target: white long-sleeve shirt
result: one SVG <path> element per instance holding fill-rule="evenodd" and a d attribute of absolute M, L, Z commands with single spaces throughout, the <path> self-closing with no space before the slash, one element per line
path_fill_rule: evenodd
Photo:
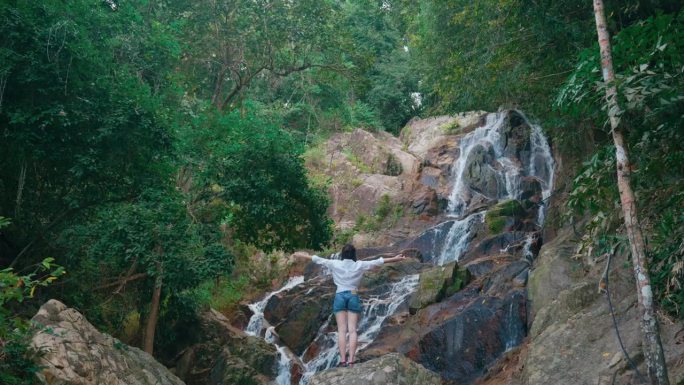
<path fill-rule="evenodd" d="M 349 259 L 339 260 L 335 260 L 327 259 L 314 255 L 311 260 L 317 264 L 323 265 L 332 271 L 333 279 L 337 287 L 336 293 L 346 291 L 357 290 L 364 273 L 374 267 L 380 266 L 384 264 L 384 258 L 379 258 L 369 261 L 354 261 Z"/>

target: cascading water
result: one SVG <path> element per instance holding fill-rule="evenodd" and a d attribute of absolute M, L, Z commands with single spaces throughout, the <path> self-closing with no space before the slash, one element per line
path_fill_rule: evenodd
<path fill-rule="evenodd" d="M 537 125 L 531 125 L 532 129 L 531 138 L 531 152 L 529 168 L 529 174 L 535 177 L 540 181 L 542 189 L 542 195 L 543 201 L 538 211 L 537 223 L 541 226 L 544 222 L 547 201 L 551 195 L 553 183 L 555 163 L 552 156 L 550 147 L 542 132 L 541 127 Z"/>
<path fill-rule="evenodd" d="M 258 302 L 249 305 L 249 308 L 253 313 L 245 330 L 248 335 L 259 336 L 264 328 L 265 321 L 263 312 L 269 299 L 273 296 L 284 291 L 286 291 L 304 282 L 304 276 L 297 276 L 295 277 L 291 277 L 283 287 L 276 291 L 272 292 Z"/>
<path fill-rule="evenodd" d="M 440 266 L 457 260 L 464 254 L 467 249 L 468 244 L 470 240 L 471 228 L 476 222 L 484 220 L 484 213 L 478 213 L 459 220 L 455 220 L 447 235 L 443 247 L 434 263 Z"/>
<path fill-rule="evenodd" d="M 453 187 L 449 197 L 448 215 L 457 218 L 451 228 L 441 251 L 434 260 L 436 264 L 441 265 L 457 260 L 465 253 L 469 242 L 472 237 L 471 232 L 472 225 L 478 220 L 484 220 L 485 212 L 468 215 L 466 211 L 473 192 L 467 182 L 465 175 L 471 153 L 477 149 L 492 149 L 494 160 L 500 167 L 491 169 L 498 184 L 504 188 L 495 195 L 486 198 L 503 200 L 508 199 L 519 199 L 521 192 L 521 177 L 526 174 L 535 177 L 541 185 L 543 201 L 538 210 L 537 224 L 541 226 L 544 220 L 545 203 L 551 193 L 553 178 L 554 163 L 549 145 L 539 126 L 529 123 L 522 113 L 516 111 L 531 128 L 529 164 L 522 166 L 519 162 L 504 155 L 507 141 L 505 136 L 501 131 L 505 126 L 508 113 L 504 112 L 487 114 L 485 125 L 464 136 L 459 143 L 460 155 L 452 169 Z"/>
<path fill-rule="evenodd" d="M 274 336 L 274 327 L 270 326 L 264 318 L 264 310 L 269 300 L 276 294 L 289 290 L 305 281 L 303 276 L 291 277 L 285 285 L 276 291 L 270 293 L 261 300 L 248 306 L 253 313 L 245 330 L 245 333 L 254 336 L 260 336 L 265 327 L 264 339 L 276 347 L 278 354 L 278 374 L 276 380 L 277 385 L 290 385 L 290 370 L 292 363 L 293 354 L 285 348 L 278 345 Z"/>

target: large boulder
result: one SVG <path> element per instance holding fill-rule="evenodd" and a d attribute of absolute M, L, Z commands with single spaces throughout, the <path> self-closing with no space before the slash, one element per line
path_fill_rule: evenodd
<path fill-rule="evenodd" d="M 206 384 L 209 385 L 266 385 L 270 383 L 270 378 L 260 373 L 252 366 L 231 354 L 231 352 L 226 348 L 220 354 L 210 372 Z"/>
<path fill-rule="evenodd" d="M 446 384 L 469 384 L 479 376 L 506 351 L 520 344 L 526 334 L 526 295 L 520 291 L 511 291 L 503 298 L 482 296 L 469 304 L 465 309 L 454 316 L 445 317 L 444 321 L 421 337 L 419 345 L 407 355 L 415 358 L 427 368 L 440 374 Z"/>
<path fill-rule="evenodd" d="M 365 172 L 397 176 L 405 172 L 410 173 L 415 172 L 418 163 L 416 157 L 402 150 L 402 146 L 401 142 L 390 134 L 385 132 L 373 133 L 360 129 L 356 129 L 349 135 L 348 142 L 348 147 L 354 162 L 359 162 L 363 163 L 361 172 Z"/>
<path fill-rule="evenodd" d="M 474 128 L 484 124 L 484 117 L 486 113 L 482 111 L 475 111 L 451 116 L 440 116 L 423 119 L 413 119 L 403 129 L 400 136 L 400 140 L 407 145 L 409 152 L 420 158 L 425 159 L 429 151 L 433 148 L 438 147 L 446 135 L 453 135 L 466 133 Z"/>
<path fill-rule="evenodd" d="M 567 228 L 560 231 L 556 238 L 542 247 L 530 277 L 528 288 L 533 318 L 528 351 L 524 358 L 523 383 L 528 385 L 566 383 L 582 385 L 638 383 L 638 376 L 626 359 L 618 341 L 606 297 L 597 291 L 597 283 L 604 268 L 603 264 L 589 264 L 576 256 L 577 241 L 573 229 Z M 613 262 L 609 278 L 611 296 L 620 335 L 626 349 L 635 362 L 642 375 L 646 373 L 641 346 L 640 317 L 636 295 L 636 288 L 631 267 Z M 677 340 L 677 335 L 684 327 L 680 322 L 661 322 L 660 329 L 671 384 L 680 383 L 684 378 L 684 344 Z M 616 255 L 615 260 L 627 260 L 627 255 Z"/>
<path fill-rule="evenodd" d="M 503 194 L 506 190 L 505 183 L 500 177 L 496 169 L 497 165 L 495 158 L 495 153 L 492 145 L 478 144 L 470 152 L 466 160 L 463 177 L 465 185 L 473 191 L 477 192 L 489 198 L 497 198 Z"/>
<path fill-rule="evenodd" d="M 446 296 L 453 294 L 467 284 L 470 276 L 468 270 L 464 269 L 460 269 L 456 261 L 443 266 L 437 266 L 420 273 L 418 286 L 415 292 L 411 297 L 409 304 L 409 309 L 413 315 L 419 310 L 433 303 L 439 302 Z"/>
<path fill-rule="evenodd" d="M 148 354 L 137 348 L 126 345 L 114 338 L 97 330 L 77 311 L 56 300 L 50 300 L 42 306 L 32 320 L 37 329 L 31 340 L 31 346 L 43 352 L 37 359 L 41 370 L 36 374 L 44 384 L 53 385 L 183 385 L 182 381 Z"/>
<path fill-rule="evenodd" d="M 175 363 L 175 373 L 189 385 L 233 383 L 227 380 L 222 383 L 220 379 L 242 378 L 249 383 L 265 384 L 277 376 L 277 352 L 274 346 L 265 342 L 262 338 L 248 335 L 232 326 L 227 318 L 215 310 L 211 309 L 199 315 L 197 333 L 200 339 L 184 349 L 179 355 Z"/>
<path fill-rule="evenodd" d="M 269 300 L 264 311 L 264 317 L 270 324 L 275 326 L 275 330 L 281 342 L 289 348 L 297 355 L 301 355 L 307 347 L 314 339 L 320 327 L 329 317 L 332 312 L 332 300 L 335 290 L 331 278 L 321 277 L 316 279 L 307 281 L 304 285 L 299 285 L 288 291 L 274 295 Z"/>
<path fill-rule="evenodd" d="M 400 354 L 394 353 L 356 365 L 352 368 L 341 368 L 328 370 L 315 374 L 311 379 L 309 385 L 385 385 L 389 384 L 396 385 L 440 385 L 441 383 L 439 376 Z"/>

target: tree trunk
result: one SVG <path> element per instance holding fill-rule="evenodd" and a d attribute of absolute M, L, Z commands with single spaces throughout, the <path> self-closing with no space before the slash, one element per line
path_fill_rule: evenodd
<path fill-rule="evenodd" d="M 162 285 L 162 273 L 161 264 L 157 262 L 157 275 L 155 281 L 155 285 L 152 298 L 150 313 L 148 317 L 145 332 L 144 343 L 143 350 L 153 356 L 154 339 L 156 327 L 158 319 L 160 301 Z"/>
<path fill-rule="evenodd" d="M 608 112 L 616 151 L 617 171 L 617 180 L 626 230 L 630 245 L 641 315 L 642 342 L 644 354 L 650 380 L 652 384 L 663 385 L 669 385 L 666 365 L 653 304 L 653 297 L 646 257 L 643 236 L 638 220 L 634 194 L 631 188 L 630 177 L 631 172 L 627 149 L 622 131 L 619 126 L 619 116 L 620 109 L 617 98 L 609 36 L 606 25 L 602 0 L 594 0 L 594 9 L 600 49 L 603 78 L 606 86 L 606 97 L 608 105 Z"/>

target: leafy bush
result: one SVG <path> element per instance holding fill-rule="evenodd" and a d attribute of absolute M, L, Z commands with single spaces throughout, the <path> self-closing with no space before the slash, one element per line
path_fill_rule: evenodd
<path fill-rule="evenodd" d="M 39 264 L 33 267 L 33 272 L 26 274 L 18 274 L 11 268 L 0 270 L 0 383 L 10 385 L 31 385 L 39 383 L 34 374 L 40 369 L 35 362 L 40 353 L 29 346 L 32 334 L 29 322 L 24 318 L 17 314 L 16 307 L 28 299 L 33 298 L 37 289 L 48 285 L 64 274 L 64 268 L 54 264 L 53 258 L 46 258 Z M 9 219 L 0 216 L 0 229 L 10 224 Z"/>
<path fill-rule="evenodd" d="M 393 228 L 404 215 L 404 207 L 400 204 L 393 202 L 388 194 L 383 194 L 377 203 L 372 215 L 368 216 L 361 214 L 357 216 L 354 228 L 355 231 L 369 232 L 376 232 L 383 228 Z"/>

